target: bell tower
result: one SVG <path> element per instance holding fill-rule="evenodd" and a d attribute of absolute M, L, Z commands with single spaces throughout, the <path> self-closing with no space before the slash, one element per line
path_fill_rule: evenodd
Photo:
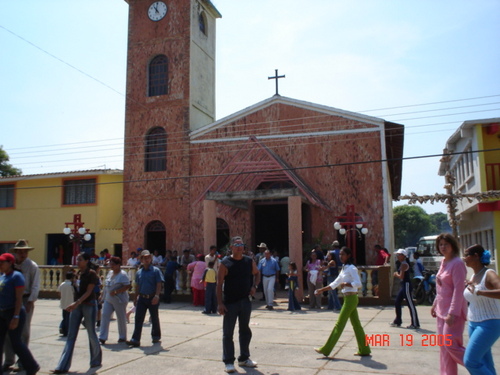
<path fill-rule="evenodd" d="M 216 19 L 222 16 L 209 0 L 125 0 L 129 5 L 129 13 L 125 123 L 123 242 L 124 255 L 138 247 L 162 250 L 189 242 L 189 190 L 190 155 L 189 132 L 215 121 L 215 65 Z"/>

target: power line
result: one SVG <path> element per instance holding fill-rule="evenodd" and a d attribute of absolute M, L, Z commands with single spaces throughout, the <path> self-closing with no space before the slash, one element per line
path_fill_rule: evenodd
<path fill-rule="evenodd" d="M 35 153 L 37 161 L 22 163 L 16 163 L 16 165 L 29 165 L 34 163 L 38 164 L 42 161 L 39 160 L 40 156 L 48 157 L 53 156 L 67 155 L 66 150 L 74 150 L 74 147 L 70 147 L 56 150 L 40 150 Z M 123 144 L 105 144 L 103 145 L 91 145 L 78 148 L 80 152 L 84 151 L 86 149 L 95 149 L 101 147 L 99 150 L 92 150 L 92 153 L 101 152 L 107 152 L 113 150 L 123 150 Z M 311 127 L 312 125 L 325 126 L 325 123 L 314 123 L 301 123 L 294 125 L 284 126 L 280 127 L 280 135 L 284 136 L 293 134 L 297 131 L 295 127 L 300 126 L 301 128 L 306 127 Z M 169 137 L 170 140 L 167 143 L 168 149 L 166 153 L 168 156 L 184 150 L 185 146 L 188 141 L 182 140 L 176 141 L 170 139 L 175 137 Z M 127 155 L 143 155 L 144 140 L 143 136 L 139 136 L 131 139 L 136 139 L 140 142 L 134 143 L 128 142 L 127 147 L 127 151 L 139 150 L 139 153 L 128 153 Z M 120 153 L 119 155 L 95 156 L 86 157 L 87 160 L 94 159 L 123 157 Z M 25 156 L 16 156 L 14 154 L 10 155 L 19 159 L 28 159 L 33 157 L 28 152 L 24 152 Z M 328 124 L 335 125 L 336 122 L 345 124 L 345 119 L 339 119 L 337 120 L 329 121 Z M 410 129 L 416 127 L 433 126 L 437 124 L 434 124 L 407 126 L 406 129 Z M 204 154 L 203 150 L 189 152 L 188 155 L 193 156 L 197 154 Z M 286 119 L 287 122 L 299 121 L 305 118 L 295 118 L 293 119 Z M 42 163 L 53 163 L 58 162 L 61 160 L 47 160 Z M 311 135 L 301 137 L 304 139 L 316 137 L 317 135 L 311 134 Z M 449 115 L 438 115 L 434 116 L 422 117 L 424 118 L 428 118 L 448 116 Z M 356 134 L 355 139 L 366 139 L 366 137 L 360 137 Z M 76 159 L 66 159 L 65 161 L 75 160 L 80 162 L 81 158 Z M 46 153 L 48 152 L 56 152 L 56 153 L 41 155 L 41 153 Z M 270 143 L 279 141 L 280 140 L 268 140 Z M 65 146 L 73 145 L 79 143 L 74 143 L 72 144 L 65 144 Z M 354 135 L 353 138 L 344 139 L 346 141 L 354 139 Z M 318 118 L 323 118 L 323 115 L 319 115 Z M 271 133 L 266 135 L 271 135 L 279 133 Z M 443 124 L 452 123 L 452 122 L 441 123 Z M 281 122 L 286 120 L 277 120 Z M 108 146 L 117 146 L 112 148 Z M 332 118 L 330 114 L 328 118 Z M 441 131 L 442 130 L 437 130 L 434 132 Z M 417 134 L 419 133 L 409 133 L 411 134 Z M 309 133 L 313 132 L 315 131 L 309 131 Z M 175 147 L 179 145 L 182 147 Z M 179 134 L 182 132 L 176 132 Z"/>
<path fill-rule="evenodd" d="M 196 179 L 235 176 L 240 175 L 273 173 L 278 169 L 264 169 L 262 170 L 243 171 L 215 174 L 193 175 L 147 178 L 149 179 L 141 179 L 107 182 L 101 182 L 88 185 L 111 185 L 133 183 L 138 183 L 162 181 L 185 179 Z M 280 171 L 292 171 L 316 169 L 342 167 L 357 165 L 363 165 L 396 161 L 414 160 L 428 158 L 443 157 L 442 153 L 438 154 L 433 154 L 390 159 L 367 160 L 352 162 L 318 165 L 279 168 Z M 473 150 L 447 153 L 446 156 L 491 152 L 500 151 L 500 148 L 493 148 L 495 149 Z M 49 186 L 14 187 L 15 190 L 32 190 L 37 189 L 60 188 L 65 186 L 63 185 L 53 185 Z M 80 185 L 84 186 L 85 184 Z"/>

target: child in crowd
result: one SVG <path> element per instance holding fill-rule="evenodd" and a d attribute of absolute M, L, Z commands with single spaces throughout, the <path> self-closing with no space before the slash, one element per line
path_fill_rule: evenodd
<path fill-rule="evenodd" d="M 73 283 L 75 276 L 74 272 L 70 271 L 65 274 L 65 281 L 60 284 L 58 288 L 58 292 L 60 293 L 60 307 L 62 310 L 62 320 L 59 327 L 59 331 L 62 336 L 66 337 L 68 333 L 69 322 L 69 318 L 70 312 L 65 310 L 68 306 L 74 302 L 74 288 Z"/>
<path fill-rule="evenodd" d="M 288 311 L 301 310 L 301 307 L 295 295 L 295 290 L 298 289 L 298 274 L 297 267 L 295 262 L 290 262 L 289 267 L 288 279 L 289 287 L 288 291 L 289 297 Z"/>
<path fill-rule="evenodd" d="M 365 297 L 367 294 L 367 282 L 368 278 L 367 273 L 365 270 L 361 270 L 360 273 L 360 278 L 362 285 L 362 295 Z"/>
<path fill-rule="evenodd" d="M 208 314 L 217 313 L 216 283 L 217 279 L 217 274 L 214 268 L 215 263 L 214 261 L 210 261 L 207 268 L 205 270 L 201 281 L 199 282 L 205 284 L 205 310 L 201 313 Z"/>

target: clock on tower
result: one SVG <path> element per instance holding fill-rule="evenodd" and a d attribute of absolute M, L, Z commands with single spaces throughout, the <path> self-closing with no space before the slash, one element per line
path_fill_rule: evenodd
<path fill-rule="evenodd" d="M 157 1 L 150 5 L 150 6 L 148 10 L 148 14 L 149 18 L 153 21 L 158 21 L 162 19 L 166 14 L 168 9 L 166 4 L 162 1 Z"/>

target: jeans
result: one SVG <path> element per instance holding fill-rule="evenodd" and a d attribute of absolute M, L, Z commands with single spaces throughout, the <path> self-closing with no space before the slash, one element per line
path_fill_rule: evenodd
<path fill-rule="evenodd" d="M 340 310 L 341 306 L 340 301 L 338 297 L 337 289 L 330 289 L 328 292 L 328 307 L 326 307 L 330 310 Z M 328 276 L 327 285 L 331 284 L 336 278 L 336 276 Z"/>
<path fill-rule="evenodd" d="M 331 310 L 340 310 L 342 306 L 338 297 L 338 294 L 337 289 L 330 289 L 328 292 L 328 309 Z"/>
<path fill-rule="evenodd" d="M 30 333 L 31 327 L 31 323 L 34 311 L 34 306 L 33 304 L 30 313 L 26 312 L 26 318 L 24 326 L 21 335 L 21 339 L 23 343 L 27 346 L 29 346 Z M 14 351 L 10 342 L 9 336 L 7 336 L 4 345 L 4 363 L 12 365 L 15 361 L 15 355 Z M 25 308 L 28 301 L 28 298 L 25 296 L 23 296 L 23 305 Z M 23 368 L 22 364 L 18 364 L 20 368 Z"/>
<path fill-rule="evenodd" d="M 358 300 L 358 295 L 348 295 L 344 297 L 344 302 L 336 323 L 327 341 L 319 350 L 323 354 L 329 356 L 342 334 L 348 319 L 350 319 L 354 331 L 358 346 L 358 353 L 362 355 L 367 355 L 371 352 L 370 348 L 366 343 L 366 339 L 364 330 L 360 322 L 357 310 Z"/>
<path fill-rule="evenodd" d="M 295 295 L 295 290 L 293 290 L 290 288 L 288 292 L 289 293 L 288 311 L 302 310 L 301 309 L 301 307 Z"/>
<path fill-rule="evenodd" d="M 13 330 L 9 330 L 10 323 L 14 314 L 14 308 L 11 309 L 0 311 L 0 354 L 2 354 L 4 350 L 4 344 L 6 336 L 9 336 L 11 345 L 14 352 L 18 356 L 21 363 L 26 371 L 26 374 L 32 374 L 36 373 L 39 367 L 38 363 L 36 362 L 27 346 L 22 341 L 21 336 L 26 319 L 26 313 L 24 308 L 21 309 L 19 316 L 19 322 L 17 328 Z M 0 358 L 0 370 L 3 366 L 3 362 Z"/>
<path fill-rule="evenodd" d="M 289 286 L 288 295 L 289 301 L 287 310 L 290 311 L 301 310 L 301 307 L 295 295 L 295 290 L 297 289 L 298 277 L 296 276 L 291 276 L 289 279 Z"/>
<path fill-rule="evenodd" d="M 465 350 L 464 361 L 466 367 L 470 374 L 475 375 L 491 375 L 496 374 L 491 350 L 492 346 L 500 336 L 500 319 L 493 319 L 480 322 L 469 322 L 469 341 Z"/>
<path fill-rule="evenodd" d="M 71 365 L 74 348 L 82 320 L 85 319 L 85 328 L 87 332 L 89 340 L 90 360 L 90 366 L 95 367 L 100 366 L 102 361 L 102 353 L 95 329 L 96 324 L 97 304 L 95 300 L 93 303 L 83 304 L 78 305 L 70 314 L 70 320 L 67 340 L 60 359 L 56 367 L 56 370 L 69 371 Z"/>
<path fill-rule="evenodd" d="M 126 312 L 127 302 L 123 303 L 118 301 L 118 299 L 112 299 L 111 301 L 105 300 L 103 304 L 101 315 L 101 323 L 99 335 L 99 339 L 106 341 L 108 338 L 110 319 L 114 310 L 116 313 L 116 315 L 118 326 L 119 339 L 123 340 L 127 339 Z"/>
<path fill-rule="evenodd" d="M 135 324 L 134 331 L 132 336 L 131 341 L 135 342 L 140 343 L 142 332 L 143 325 L 145 318 L 146 313 L 148 309 L 151 317 L 152 327 L 151 332 L 152 340 L 156 341 L 161 339 L 161 331 L 159 319 L 159 302 L 155 305 L 152 304 L 153 297 L 149 298 L 144 298 L 139 296 L 136 303 Z"/>
<path fill-rule="evenodd" d="M 251 313 L 251 302 L 247 297 L 236 302 L 224 304 L 227 310 L 224 315 L 223 322 L 223 362 L 226 364 L 233 364 L 235 360 L 235 353 L 233 337 L 236 322 L 238 319 L 239 333 L 240 356 L 238 357 L 238 361 L 246 361 L 250 356 L 250 352 L 249 347 L 252 335 L 249 325 Z"/>
<path fill-rule="evenodd" d="M 217 313 L 217 309 L 216 288 L 216 283 L 208 283 L 206 284 L 205 297 L 205 312 L 209 314 L 213 313 Z"/>

